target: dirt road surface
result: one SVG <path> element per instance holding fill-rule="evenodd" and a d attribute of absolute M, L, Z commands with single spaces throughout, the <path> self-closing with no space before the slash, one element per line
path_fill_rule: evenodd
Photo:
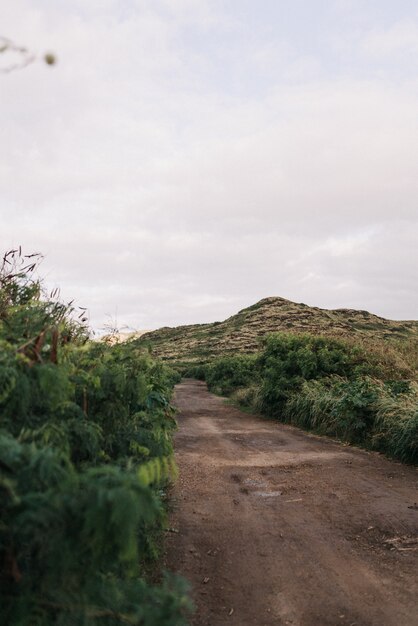
<path fill-rule="evenodd" d="M 263 626 L 282 625 L 305 626 L 418 626 L 418 471 L 414 468 L 390 461 L 374 453 L 369 453 L 308 434 L 294 428 L 251 416 L 225 404 L 223 399 L 208 393 L 205 384 L 188 379 L 176 388 L 175 403 L 179 409 L 179 430 L 176 436 L 176 455 L 180 476 L 173 494 L 173 508 L 167 540 L 167 567 L 190 580 L 197 609 L 192 623 L 197 626 Z"/>

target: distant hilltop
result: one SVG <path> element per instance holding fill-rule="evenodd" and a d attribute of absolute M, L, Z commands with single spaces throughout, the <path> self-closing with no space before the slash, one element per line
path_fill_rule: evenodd
<path fill-rule="evenodd" d="M 148 329 L 146 330 L 139 330 L 127 332 L 118 332 L 100 336 L 98 341 L 106 341 L 111 344 L 121 343 L 130 340 L 137 339 L 146 334 L 152 332 L 152 331 Z"/>
<path fill-rule="evenodd" d="M 418 339 L 418 321 L 391 321 L 363 310 L 345 309 L 330 310 L 312 307 L 302 303 L 295 303 L 280 297 L 267 297 L 221 322 L 162 328 L 151 332 L 144 333 L 138 340 L 139 344 L 149 346 L 155 355 L 167 361 L 176 362 L 206 361 L 218 356 L 240 352 L 250 353 L 259 350 L 261 340 L 264 336 L 274 332 L 311 333 L 321 335 L 347 338 L 361 342 L 371 341 L 380 343 L 388 341 Z"/>

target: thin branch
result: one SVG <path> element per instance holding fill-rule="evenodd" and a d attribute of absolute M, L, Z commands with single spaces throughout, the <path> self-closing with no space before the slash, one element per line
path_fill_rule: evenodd
<path fill-rule="evenodd" d="M 15 44 L 9 39 L 0 35 L 0 54 L 6 52 L 13 52 L 19 54 L 22 58 L 21 62 L 14 63 L 8 66 L 0 67 L 0 73 L 9 73 L 13 71 L 22 69 L 26 67 L 32 63 L 36 60 L 36 56 L 30 53 L 25 47 L 19 46 Z"/>
<path fill-rule="evenodd" d="M 26 48 L 16 44 L 8 38 L 0 35 L 0 54 L 8 52 L 14 53 L 21 56 L 20 62 L 13 63 L 0 68 L 0 73 L 6 74 L 18 70 L 24 69 L 38 59 L 37 55 L 31 52 Z M 46 53 L 43 58 L 46 64 L 50 65 L 54 65 L 56 61 L 55 55 L 51 53 Z"/>

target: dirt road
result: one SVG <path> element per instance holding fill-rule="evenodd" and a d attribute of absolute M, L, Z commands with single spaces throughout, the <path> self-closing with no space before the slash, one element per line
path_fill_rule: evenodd
<path fill-rule="evenodd" d="M 414 626 L 418 623 L 418 473 L 416 469 L 276 423 L 245 414 L 225 404 L 222 399 L 208 393 L 203 383 L 187 380 L 177 387 L 175 396 L 180 427 L 176 437 L 176 453 L 180 476 L 173 495 L 172 531 L 167 537 L 167 567 L 182 574 L 192 582 L 197 609 L 193 624 L 201 626 L 268 626 L 289 624 L 295 626 Z"/>

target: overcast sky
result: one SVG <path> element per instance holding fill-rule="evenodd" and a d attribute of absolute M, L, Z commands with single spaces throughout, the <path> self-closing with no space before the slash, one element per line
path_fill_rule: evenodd
<path fill-rule="evenodd" d="M 137 329 L 223 319 L 264 297 L 275 295 L 316 306 L 361 308 L 395 319 L 418 319 L 418 2 L 410 0 L 93 0 L 0 0 L 0 33 L 40 54 L 52 49 L 59 61 L 53 68 L 38 61 L 25 69 L 0 76 L 0 250 L 21 244 L 26 252 L 41 251 L 47 256 L 43 268 L 49 286 L 61 285 L 63 296 L 89 308 L 93 326 L 98 328 L 111 319 Z M 1 54 L 0 67 L 12 62 L 11 55 Z"/>

